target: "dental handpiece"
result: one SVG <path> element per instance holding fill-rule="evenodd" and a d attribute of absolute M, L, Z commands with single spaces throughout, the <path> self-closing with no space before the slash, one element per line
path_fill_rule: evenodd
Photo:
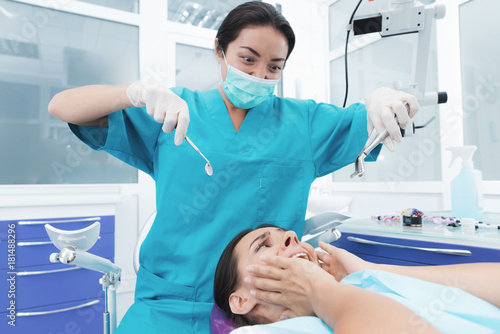
<path fill-rule="evenodd" d="M 190 144 L 192 148 L 204 158 L 207 163 L 205 166 L 205 171 L 208 176 L 212 176 L 213 174 L 213 168 L 209 161 L 201 152 L 195 144 L 186 136 L 185 137 L 186 141 Z"/>
<path fill-rule="evenodd" d="M 349 177 L 353 179 L 356 175 L 360 177 L 364 175 L 365 169 L 365 159 L 372 150 L 386 138 L 389 134 L 386 128 L 381 134 L 378 134 L 375 128 L 374 128 L 371 133 L 363 149 L 360 153 L 356 159 L 355 164 L 355 172 Z"/>
<path fill-rule="evenodd" d="M 386 128 L 379 134 L 374 127 L 364 147 L 357 157 L 355 163 L 355 171 L 351 174 L 350 178 L 354 178 L 356 176 L 360 177 L 364 175 L 365 169 L 365 159 L 375 147 L 384 141 L 389 135 L 389 134 Z M 406 104 L 407 110 L 409 114 L 409 106 L 410 105 Z M 401 129 L 402 134 L 404 137 L 404 129 Z M 397 118 L 395 115 L 396 120 L 397 122 Z"/>

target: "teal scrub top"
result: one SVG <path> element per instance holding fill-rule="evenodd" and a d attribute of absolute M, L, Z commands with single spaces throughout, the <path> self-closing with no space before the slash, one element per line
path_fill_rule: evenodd
<path fill-rule="evenodd" d="M 213 174 L 210 178 L 204 171 L 205 161 L 185 140 L 180 146 L 174 146 L 174 133 L 167 134 L 160 130 L 162 126 L 146 113 L 145 108 L 128 108 L 108 115 L 108 128 L 84 127 L 70 124 L 70 128 L 79 138 L 93 149 L 104 150 L 125 162 L 151 175 L 156 182 L 156 219 L 141 247 L 140 262 L 134 302 L 120 323 L 117 333 L 203 333 L 209 331 L 209 317 L 213 302 L 213 278 L 218 259 L 231 239 L 244 228 L 254 228 L 263 223 L 271 223 L 294 231 L 301 237 L 310 186 L 316 177 L 325 175 L 354 162 L 367 139 L 367 116 L 364 104 L 355 104 L 345 109 L 308 100 L 272 97 L 249 110 L 238 132 L 235 130 L 221 95 L 217 89 L 201 92 L 180 88 L 172 88 L 174 92 L 188 103 L 190 122 L 187 134 L 213 165 Z M 373 151 L 373 158 L 380 152 L 380 147 Z"/>

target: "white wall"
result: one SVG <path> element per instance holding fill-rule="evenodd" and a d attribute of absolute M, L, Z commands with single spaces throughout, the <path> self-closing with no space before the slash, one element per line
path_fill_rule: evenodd
<path fill-rule="evenodd" d="M 306 2 L 302 0 L 285 0 L 276 2 L 282 4 L 282 12 L 285 18 L 288 20 L 294 31 L 296 36 L 296 42 L 295 47 L 287 62 L 283 76 L 283 92 L 285 97 L 291 97 L 305 99 L 313 99 L 318 102 L 326 102 L 328 97 L 328 73 L 325 67 L 327 60 L 328 51 L 327 18 L 327 11 L 322 10 L 321 2 L 315 1 Z"/>

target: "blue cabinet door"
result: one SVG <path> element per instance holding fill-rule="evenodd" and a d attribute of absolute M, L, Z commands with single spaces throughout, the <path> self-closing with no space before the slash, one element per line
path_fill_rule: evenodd
<path fill-rule="evenodd" d="M 41 308 L 20 310 L 16 310 L 19 314 L 14 317 L 9 317 L 9 312 L 2 311 L 0 315 L 1 320 L 0 325 L 0 333 L 11 334 L 51 334 L 82 333 L 80 334 L 94 333 L 98 334 L 103 332 L 103 323 L 104 299 L 86 299 L 59 304 L 55 304 Z M 13 326 L 8 323 L 14 319 Z"/>
<path fill-rule="evenodd" d="M 9 275 L 7 270 L 0 271 L 0 277 L 5 278 L 14 276 L 15 284 L 15 298 L 18 308 L 23 309 L 46 305 L 62 303 L 67 301 L 91 298 L 97 299 L 103 296 L 103 289 L 98 280 L 103 277 L 103 273 L 98 272 L 66 265 L 62 271 L 54 270 L 49 266 L 32 267 L 30 271 L 20 273 L 17 275 Z M 0 280 L 0 290 L 3 292 L 0 296 L 0 302 L 1 310 L 5 310 L 12 298 L 9 298 L 7 292 L 10 288 L 7 279 Z"/>

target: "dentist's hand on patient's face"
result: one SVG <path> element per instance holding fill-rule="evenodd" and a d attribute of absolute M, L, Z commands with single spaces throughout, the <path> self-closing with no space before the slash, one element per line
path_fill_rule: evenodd
<path fill-rule="evenodd" d="M 327 279 L 335 282 L 331 276 L 314 263 L 304 259 L 298 258 L 289 258 L 278 256 L 265 256 L 260 259 L 271 265 L 251 265 L 246 269 L 249 274 L 245 277 L 250 278 L 250 284 L 254 289 L 254 297 L 264 302 L 281 305 L 289 309 L 283 313 L 284 318 L 290 318 L 294 316 L 306 316 L 315 315 L 310 300 L 316 280 Z"/>
<path fill-rule="evenodd" d="M 137 107 L 142 107 L 146 105 L 147 113 L 154 118 L 156 122 L 163 123 L 162 130 L 166 133 L 171 133 L 176 129 L 174 140 L 176 145 L 180 145 L 184 140 L 190 120 L 188 106 L 186 102 L 169 89 L 160 85 L 155 83 L 135 82 L 128 87 L 126 92 L 127 96 L 132 104 Z"/>
<path fill-rule="evenodd" d="M 345 250 L 323 242 L 319 242 L 319 247 L 328 253 L 316 252 L 316 254 L 323 263 L 319 263 L 322 268 L 331 275 L 339 282 L 346 276 L 355 272 L 367 269 L 375 269 L 375 264 L 365 261 L 353 254 Z"/>
<path fill-rule="evenodd" d="M 394 145 L 393 141 L 401 142 L 402 138 L 400 128 L 405 128 L 410 120 L 415 115 L 419 108 L 419 105 L 416 98 L 412 95 L 401 91 L 397 91 L 386 87 L 382 87 L 372 92 L 366 99 L 368 133 L 370 133 L 374 127 L 380 135 L 386 128 L 390 135 L 385 139 L 383 143 L 390 151 L 394 151 Z M 394 116 L 397 116 L 397 122 L 396 120 Z M 406 106 L 408 104 L 408 110 Z"/>

